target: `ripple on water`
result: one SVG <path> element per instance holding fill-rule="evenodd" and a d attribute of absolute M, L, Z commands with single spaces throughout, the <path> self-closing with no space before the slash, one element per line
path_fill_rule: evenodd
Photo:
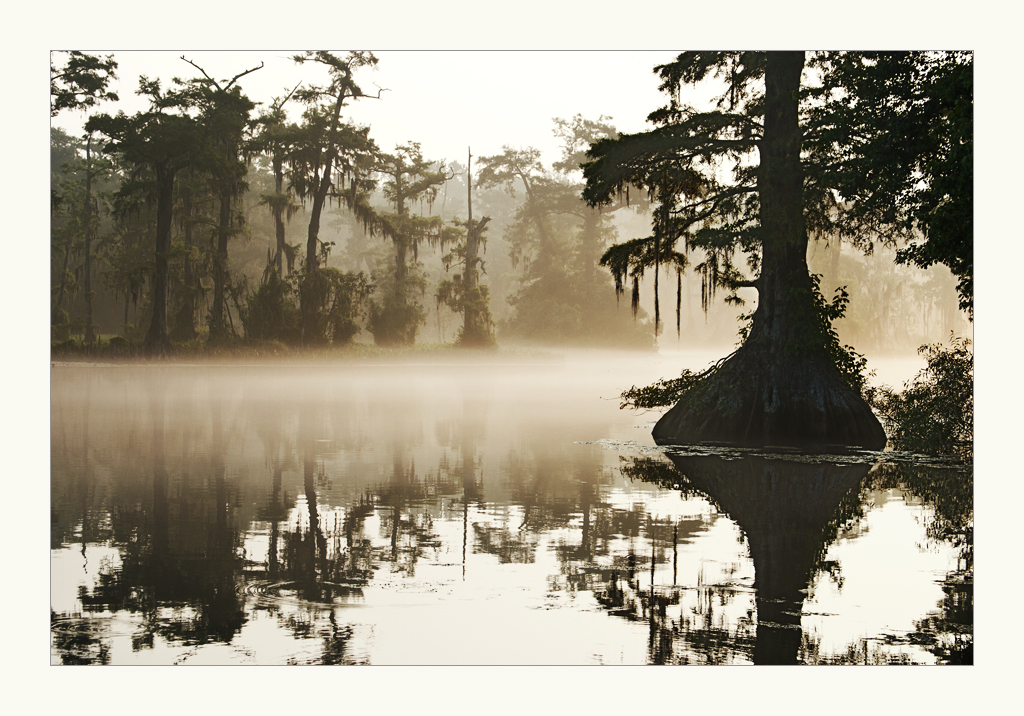
<path fill-rule="evenodd" d="M 304 585 L 294 581 L 276 581 L 254 580 L 249 582 L 241 589 L 241 593 L 263 606 L 284 605 L 306 605 L 327 607 L 344 606 L 360 606 L 363 598 L 362 588 L 367 585 L 367 580 L 337 581 L 333 582 L 323 581 L 315 583 L 318 589 L 326 589 L 334 593 L 332 600 L 312 599 L 301 596 L 304 588 L 308 589 L 310 585 Z"/>

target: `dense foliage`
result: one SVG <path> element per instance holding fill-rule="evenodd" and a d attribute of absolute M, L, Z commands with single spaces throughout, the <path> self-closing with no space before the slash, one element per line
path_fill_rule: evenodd
<path fill-rule="evenodd" d="M 948 346 L 934 344 L 922 346 L 920 353 L 927 359 L 927 365 L 900 393 L 887 386 L 873 391 L 871 402 L 876 411 L 883 417 L 894 449 L 934 454 L 951 455 L 970 461 L 973 456 L 973 352 L 970 340 L 953 338 Z"/>
<path fill-rule="evenodd" d="M 958 277 L 962 308 L 973 306 L 973 54 L 968 52 L 935 53 L 809 52 L 809 72 L 802 77 L 800 110 L 803 132 L 804 216 L 811 236 L 848 240 L 870 252 L 876 240 L 890 246 L 902 245 L 897 260 L 923 267 L 943 263 Z M 764 52 L 689 52 L 655 69 L 671 101 L 648 117 L 657 127 L 646 133 L 596 140 L 584 170 L 588 182 L 583 196 L 593 203 L 603 203 L 637 185 L 663 206 L 649 236 L 610 248 L 604 258 L 620 285 L 662 265 L 687 266 L 686 253 L 696 255 L 695 270 L 703 277 L 705 301 L 723 287 L 734 301 L 736 289 L 750 285 L 739 259 L 755 274 L 761 269 L 757 151 L 763 130 Z M 715 77 L 726 87 L 709 111 L 699 111 L 680 102 L 680 89 Z"/>
<path fill-rule="evenodd" d="M 118 95 L 108 89 L 109 83 L 117 77 L 116 72 L 117 64 L 112 55 L 102 56 L 90 55 L 80 51 L 51 52 L 50 75 L 50 105 L 51 117 L 55 117 L 63 110 L 83 110 L 94 106 L 101 101 L 118 101 Z"/>
<path fill-rule="evenodd" d="M 957 279 L 961 308 L 973 313 L 973 52 L 833 52 L 816 54 L 809 63 L 821 73 L 822 84 L 805 88 L 808 107 L 807 138 L 809 181 L 816 185 L 820 202 L 815 209 L 823 232 L 841 236 L 867 248 L 876 240 L 892 246 L 900 245 L 897 261 L 923 267 L 944 263 Z"/>

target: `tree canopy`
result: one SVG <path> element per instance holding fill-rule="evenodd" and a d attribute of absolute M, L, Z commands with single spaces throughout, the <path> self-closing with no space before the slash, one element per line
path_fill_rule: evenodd
<path fill-rule="evenodd" d="M 50 77 L 50 107 L 51 117 L 55 117 L 64 109 L 81 110 L 93 107 L 101 100 L 118 101 L 118 95 L 108 89 L 110 81 L 117 78 L 116 72 L 117 64 L 112 55 L 100 56 L 90 55 L 80 51 L 64 51 L 68 56 L 66 62 L 60 65 L 56 61 L 58 52 L 51 52 Z"/>
<path fill-rule="evenodd" d="M 841 52 L 816 54 L 809 65 L 821 75 L 821 84 L 804 89 L 808 111 L 806 142 L 808 164 L 813 166 L 822 192 L 831 192 L 836 202 L 822 212 L 822 230 L 868 248 L 874 239 L 898 247 L 897 261 L 926 268 L 936 263 L 946 265 L 957 279 L 961 308 L 973 315 L 973 52 Z"/>
<path fill-rule="evenodd" d="M 718 288 L 728 289 L 734 301 L 739 288 L 756 288 L 759 300 L 744 344 L 718 366 L 689 385 L 679 403 L 656 424 L 655 439 L 673 442 L 737 442 L 745 444 L 846 444 L 878 449 L 886 444 L 883 430 L 850 379 L 839 372 L 843 359 L 828 331 L 829 308 L 838 309 L 846 298 L 841 294 L 830 304 L 821 300 L 807 266 L 808 235 L 821 227 L 816 212 L 824 193 L 814 181 L 818 173 L 803 160 L 802 143 L 807 121 L 799 97 L 806 60 L 804 52 L 684 52 L 672 63 L 656 67 L 670 103 L 649 115 L 655 130 L 596 142 L 588 154 L 592 161 L 584 165 L 585 197 L 593 206 L 609 203 L 630 184 L 644 188 L 657 204 L 651 235 L 608 250 L 602 260 L 611 266 L 619 287 L 627 274 L 635 280 L 647 270 L 658 272 L 663 263 L 683 267 L 685 254 L 700 250 L 705 299 Z M 701 112 L 680 102 L 680 88 L 710 78 L 720 79 L 723 90 L 710 109 Z M 740 269 L 741 256 L 751 277 Z"/>
<path fill-rule="evenodd" d="M 923 266 L 945 263 L 958 278 L 962 307 L 970 311 L 973 304 L 972 161 L 972 53 L 880 53 L 812 52 L 800 82 L 801 168 L 804 178 L 804 219 L 812 236 L 845 239 L 869 251 L 874 240 L 900 247 L 898 260 Z M 763 138 L 763 89 L 766 55 L 760 52 L 687 52 L 671 63 L 654 68 L 670 101 L 648 117 L 655 130 L 594 143 L 583 171 L 588 183 L 583 195 L 593 204 L 608 203 L 631 182 L 641 187 L 664 206 L 650 238 L 611 249 L 604 258 L 618 280 L 639 275 L 664 263 L 684 263 L 679 254 L 697 253 L 707 298 L 723 287 L 734 297 L 736 289 L 752 285 L 746 275 L 760 272 L 760 206 L 756 153 Z M 700 111 L 682 103 L 680 89 L 712 78 L 721 82 L 722 91 L 709 110 Z"/>

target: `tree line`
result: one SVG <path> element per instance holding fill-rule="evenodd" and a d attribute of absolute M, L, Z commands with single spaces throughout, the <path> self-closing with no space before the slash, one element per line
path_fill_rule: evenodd
<path fill-rule="evenodd" d="M 76 332 L 88 346 L 100 340 L 95 307 L 121 304 L 119 347 L 136 341 L 148 355 L 166 356 L 184 345 L 220 346 L 243 340 L 301 346 L 345 345 L 365 330 L 378 345 L 412 345 L 428 322 L 432 302 L 438 324 L 459 320 L 455 343 L 475 347 L 494 346 L 497 326 L 510 339 L 653 348 L 655 334 L 649 322 L 618 311 L 609 275 L 597 269 L 601 253 L 616 236 L 607 212 L 585 206 L 573 175 L 591 142 L 617 134 L 605 120 L 556 120 L 555 130 L 565 143 L 562 160 L 545 167 L 536 149 L 506 147 L 501 155 L 474 158 L 469 150 L 466 164 L 426 159 L 418 142 L 406 142 L 385 153 L 367 128 L 345 118 L 345 107 L 356 101 L 386 101 L 386 95 L 365 93 L 354 78 L 359 70 L 378 63 L 372 52 L 307 52 L 293 58 L 298 65 L 314 65 L 327 71 L 326 83 L 302 83 L 261 106 L 242 91 L 246 78 L 263 67 L 242 68 L 232 79 L 217 79 L 183 55 L 193 77 L 167 85 L 143 76 L 136 91 L 150 106 L 132 115 L 95 112 L 95 106 L 118 97 L 109 89 L 118 69 L 115 57 L 55 52 L 51 62 L 51 117 L 66 111 L 90 111 L 81 139 L 51 128 L 51 320 L 53 341 L 62 345 Z M 487 231 L 498 224 L 509 255 L 487 258 Z M 509 307 L 492 307 L 491 288 L 499 286 Z M 297 221 L 305 223 L 305 238 L 295 239 Z M 289 121 L 288 109 L 301 109 L 301 120 Z M 248 240 L 263 236 L 269 247 Z"/>

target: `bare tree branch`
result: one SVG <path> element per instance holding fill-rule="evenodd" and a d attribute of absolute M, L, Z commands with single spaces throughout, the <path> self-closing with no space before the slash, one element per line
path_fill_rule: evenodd
<path fill-rule="evenodd" d="M 233 77 L 223 89 L 218 82 L 207 73 L 204 69 L 182 55 L 180 58 L 200 71 L 207 79 L 211 81 L 218 90 L 225 91 L 229 89 L 237 80 L 244 76 L 260 69 L 264 67 L 264 61 L 259 66 L 242 72 Z"/>

